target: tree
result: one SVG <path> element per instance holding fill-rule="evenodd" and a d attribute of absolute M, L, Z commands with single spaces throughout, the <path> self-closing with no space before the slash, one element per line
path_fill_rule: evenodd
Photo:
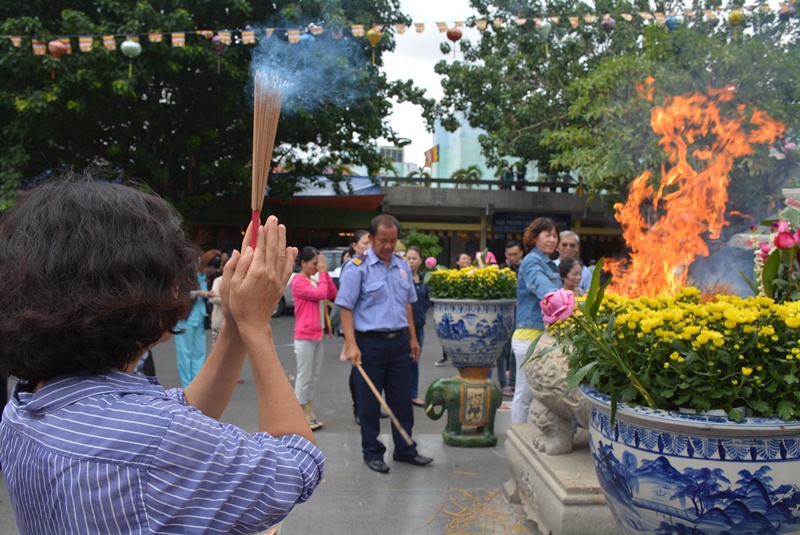
<path fill-rule="evenodd" d="M 439 242 L 439 238 L 433 235 L 421 234 L 414 228 L 409 228 L 403 231 L 402 242 L 408 247 L 415 246 L 419 247 L 422 253 L 421 256 L 423 260 L 429 257 L 437 258 L 443 249 Z"/>
<path fill-rule="evenodd" d="M 459 169 L 453 172 L 451 176 L 452 179 L 467 180 L 476 181 L 481 180 L 483 173 L 479 166 L 475 165 L 471 165 L 468 167 Z"/>
<path fill-rule="evenodd" d="M 398 137 L 386 120 L 393 99 L 413 101 L 430 109 L 430 104 L 411 81 L 390 82 L 379 71 L 381 54 L 394 48 L 392 29 L 387 24 L 376 52 L 376 66 L 371 61 L 372 50 L 365 37 L 354 37 L 347 31 L 337 40 L 334 33 L 353 23 L 410 23 L 400 12 L 398 0 L 379 0 L 347 4 L 319 1 L 259 3 L 242 0 L 161 0 L 157 2 L 118 2 L 110 0 L 76 0 L 63 10 L 58 2 L 0 0 L 2 35 L 25 35 L 48 41 L 62 35 L 109 35 L 140 35 L 143 53 L 133 61 L 132 77 L 128 77 L 128 60 L 121 53 L 106 50 L 96 37 L 92 52 L 79 52 L 73 37 L 74 54 L 60 58 L 33 55 L 28 37 L 18 49 L 6 38 L 0 45 L 0 119 L 3 142 L 0 149 L 0 209 L 8 206 L 23 181 L 63 166 L 104 165 L 116 173 L 138 177 L 178 206 L 187 217 L 221 197 L 249 197 L 252 126 L 250 79 L 251 53 L 256 60 L 277 60 L 266 68 L 288 67 L 292 74 L 279 125 L 273 164 L 284 171 L 283 183 L 275 183 L 276 191 L 289 194 L 327 169 L 336 182 L 344 179 L 340 169 L 349 164 L 364 164 L 373 175 L 388 165 L 376 145 L 379 137 L 401 146 L 408 141 Z M 217 56 L 209 40 L 192 30 L 253 29 L 259 35 L 274 25 L 276 33 L 255 47 L 236 43 L 221 54 L 221 73 L 217 76 Z M 188 30 L 184 49 L 169 45 L 169 32 Z M 305 37 L 299 44 L 289 45 L 284 28 L 302 28 Z M 149 43 L 145 35 L 152 30 L 166 33 L 164 43 Z M 307 32 L 312 23 L 324 25 L 326 31 L 316 37 Z"/>
<path fill-rule="evenodd" d="M 596 13 L 636 12 L 638 8 L 629 2 L 600 1 L 593 5 L 577 1 L 556 1 L 524 3 L 514 0 L 478 0 L 471 3 L 482 19 L 490 21 L 499 18 L 507 22 L 500 26 L 488 24 L 477 44 L 465 39 L 460 41 L 463 61 L 439 61 L 435 71 L 443 75 L 444 97 L 438 110 L 444 127 L 452 131 L 458 127 L 459 117 L 465 117 L 470 125 L 487 131 L 479 140 L 488 166 L 504 169 L 509 168 L 509 158 L 520 158 L 522 165 L 536 161 L 542 174 L 550 173 L 550 162 L 554 149 L 541 143 L 547 129 L 560 129 L 570 124 L 566 89 L 572 80 L 584 77 L 610 48 L 615 47 L 622 51 L 629 46 L 642 23 L 635 20 L 618 31 L 631 37 L 616 44 L 604 34 L 599 25 L 582 24 L 574 30 L 566 17 L 561 15 L 557 24 L 551 23 L 547 16 L 568 14 L 579 16 Z M 547 25 L 537 28 L 534 18 L 541 18 L 553 28 L 546 33 Z M 523 17 L 526 21 L 522 26 L 513 21 Z M 449 52 L 449 45 L 445 44 L 442 52 Z"/>
<path fill-rule="evenodd" d="M 798 25 L 780 20 L 776 11 L 747 10 L 745 23 L 734 27 L 727 21 L 727 10 L 710 22 L 702 10 L 717 8 L 721 2 L 626 2 L 596 2 L 596 7 L 574 0 L 536 2 L 527 7 L 514 0 L 474 1 L 481 18 L 507 20 L 500 28 L 489 24 L 477 44 L 462 39 L 463 62 L 440 62 L 435 69 L 446 77 L 443 82 L 445 96 L 438 111 L 446 128 L 456 128 L 456 117 L 463 113 L 470 125 L 487 131 L 480 141 L 489 165 L 505 170 L 508 157 L 519 157 L 523 164 L 536 160 L 541 174 L 563 171 L 580 175 L 590 194 L 607 194 L 612 202 L 626 195 L 629 183 L 647 169 L 654 171 L 654 181 L 666 159 L 650 126 L 650 111 L 668 96 L 734 85 L 738 102 L 762 110 L 786 124 L 790 136 L 796 136 L 800 114 L 797 84 L 800 67 L 794 59 L 798 54 Z M 753 214 L 752 209 L 743 210 L 745 200 L 757 198 L 768 208 L 775 191 L 788 179 L 798 160 L 792 157 L 779 160 L 765 157 L 769 147 L 761 147 L 751 156 L 738 159 L 731 175 L 730 195 L 735 208 Z M 682 15 L 673 27 L 641 19 L 638 11 L 683 12 L 687 6 L 695 10 L 692 16 Z M 581 22 L 575 30 L 563 15 L 546 38 L 531 19 L 555 14 L 580 16 Z M 617 22 L 611 34 L 604 33 L 599 18 L 593 25 L 583 22 L 583 14 L 610 14 Z M 636 86 L 655 78 L 653 100 L 643 99 Z M 528 19 L 521 27 L 512 21 L 518 16 Z M 623 19 L 623 13 L 635 14 L 630 22 Z"/>
<path fill-rule="evenodd" d="M 654 171 L 654 180 L 659 177 L 662 165 L 668 164 L 650 124 L 651 111 L 672 95 L 685 95 L 692 92 L 703 94 L 729 86 L 736 92 L 736 99 L 729 112 L 740 113 L 734 107 L 745 105 L 749 114 L 756 108 L 784 123 L 790 136 L 796 136 L 800 122 L 800 101 L 794 88 L 800 69 L 790 58 L 797 55 L 797 27 L 780 21 L 775 12 L 754 11 L 747 23 L 748 31 L 724 23 L 711 25 L 698 10 L 697 17 L 684 19 L 673 31 L 662 25 L 645 26 L 640 46 L 627 55 L 611 55 L 602 59 L 587 76 L 575 80 L 568 86 L 571 126 L 547 131 L 542 142 L 555 151 L 549 163 L 555 169 L 579 169 L 589 192 L 609 191 L 623 197 L 630 181 L 648 169 Z M 761 145 L 752 156 L 738 159 L 730 175 L 731 183 L 729 190 L 733 207 L 745 213 L 754 213 L 754 199 L 766 210 L 775 202 L 770 199 L 789 178 L 798 161 L 791 156 L 780 160 L 767 157 L 769 147 Z M 701 150 L 714 140 L 710 138 L 695 140 L 691 150 Z M 643 98 L 642 89 L 649 93 L 649 98 Z M 757 217 L 764 212 L 755 211 Z"/>

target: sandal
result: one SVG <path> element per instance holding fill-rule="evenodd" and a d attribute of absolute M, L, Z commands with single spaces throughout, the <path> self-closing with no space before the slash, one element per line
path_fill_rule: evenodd
<path fill-rule="evenodd" d="M 514 395 L 514 387 L 508 386 L 501 388 L 502 395 L 505 397 L 513 397 Z"/>
<path fill-rule="evenodd" d="M 416 406 L 423 407 L 425 406 L 425 402 L 420 398 L 418 397 L 412 399 L 412 404 Z"/>

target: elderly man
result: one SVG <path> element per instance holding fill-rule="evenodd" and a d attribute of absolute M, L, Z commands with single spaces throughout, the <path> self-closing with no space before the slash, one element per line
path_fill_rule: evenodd
<path fill-rule="evenodd" d="M 411 270 L 407 262 L 394 253 L 400 229 L 398 221 L 392 215 L 382 214 L 373 219 L 369 226 L 370 248 L 351 261 L 352 266 L 342 271 L 336 304 L 341 307 L 341 322 L 345 339 L 344 354 L 353 366 L 361 365 L 376 388 L 385 392 L 386 401 L 407 434 L 411 435 L 414 419 L 413 408 L 410 396 L 412 361 L 418 361 L 420 348 L 415 331 L 411 304 L 417 300 Z M 380 404 L 361 375 L 355 374 L 357 408 L 361 426 L 363 460 L 371 470 L 387 474 L 391 468 L 384 462 L 385 445 L 378 438 L 380 431 Z M 417 466 L 424 466 L 432 462 L 431 458 L 420 455 L 415 444 L 408 445 L 398 430 L 393 428 L 394 453 L 392 460 Z"/>
<path fill-rule="evenodd" d="M 580 238 L 574 231 L 567 230 L 560 233 L 560 242 L 558 247 L 559 257 L 555 262 L 557 266 L 561 259 L 572 257 L 580 261 Z M 583 264 L 581 281 L 579 287 L 582 291 L 586 292 L 591 284 L 592 275 L 592 271 Z"/>

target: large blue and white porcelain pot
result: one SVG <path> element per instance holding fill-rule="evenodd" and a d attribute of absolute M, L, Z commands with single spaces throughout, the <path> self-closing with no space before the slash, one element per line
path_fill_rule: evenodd
<path fill-rule="evenodd" d="M 473 367 L 492 368 L 502 352 L 504 346 L 514 331 L 515 299 L 490 300 L 432 299 L 437 336 L 448 357 L 456 368 Z"/>
<path fill-rule="evenodd" d="M 612 425 L 610 397 L 584 386 L 582 391 L 592 403 L 590 434 L 591 453 L 600 483 L 613 514 L 622 531 L 627 534 L 787 534 L 800 532 L 800 423 L 768 418 L 746 418 L 740 424 L 723 417 L 663 411 L 619 403 Z"/>

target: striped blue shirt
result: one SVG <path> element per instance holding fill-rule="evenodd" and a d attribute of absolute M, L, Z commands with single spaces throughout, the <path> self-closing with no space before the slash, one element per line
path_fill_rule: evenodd
<path fill-rule="evenodd" d="M 64 376 L 50 381 L 36 393 L 20 392 L 18 386 L 4 412 L 0 430 L 0 461 L 19 530 L 22 534 L 249 533 L 261 531 L 283 519 L 296 504 L 306 501 L 323 477 L 324 456 L 311 442 L 295 434 L 276 438 L 266 433 L 249 433 L 206 416 L 186 403 L 182 388 L 166 391 L 154 379 L 121 372 L 112 372 L 104 376 L 80 375 Z"/>

